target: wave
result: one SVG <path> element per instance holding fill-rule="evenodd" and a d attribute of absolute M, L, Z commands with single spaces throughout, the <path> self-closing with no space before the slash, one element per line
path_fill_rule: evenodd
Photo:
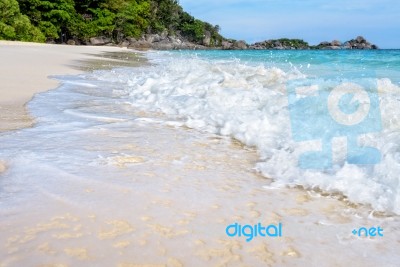
<path fill-rule="evenodd" d="M 131 105 L 138 109 L 166 114 L 169 120 L 181 121 L 188 127 L 234 138 L 245 144 L 257 148 L 260 158 L 256 168 L 264 175 L 274 179 L 273 186 L 293 186 L 300 185 L 306 188 L 317 188 L 330 192 L 341 192 L 353 202 L 370 204 L 375 210 L 400 213 L 400 116 L 400 88 L 389 79 L 369 77 L 378 86 L 382 128 L 380 131 L 362 134 L 358 138 L 359 143 L 375 147 L 380 150 L 382 157 L 380 163 L 375 165 L 359 165 L 349 164 L 346 159 L 346 140 L 338 139 L 332 146 L 333 153 L 337 154 L 332 168 L 320 170 L 303 169 L 299 167 L 299 156 L 314 145 L 309 142 L 294 142 L 287 88 L 289 83 L 296 80 L 311 81 L 324 89 L 330 88 L 339 82 L 335 78 L 311 77 L 294 68 L 285 71 L 280 68 L 267 66 L 259 63 L 247 64 L 235 59 L 223 59 L 209 60 L 194 56 L 172 56 L 158 53 L 152 55 L 154 66 L 136 69 L 116 69 L 111 72 L 100 71 L 94 72 L 96 79 L 117 83 Z M 341 75 L 340 82 L 352 81 L 353 77 Z M 316 118 L 317 124 L 320 118 Z"/>

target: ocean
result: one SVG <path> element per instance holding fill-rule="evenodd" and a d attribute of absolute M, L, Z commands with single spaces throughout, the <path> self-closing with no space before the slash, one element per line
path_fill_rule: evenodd
<path fill-rule="evenodd" d="M 130 220 L 146 223 L 156 216 L 176 223 L 168 229 L 154 222 L 151 228 L 165 239 L 187 234 L 182 227 L 209 205 L 219 209 L 213 202 L 216 192 L 238 192 L 236 202 L 251 207 L 250 196 L 256 194 L 260 201 L 274 190 L 284 190 L 288 195 L 299 191 L 324 199 L 345 199 L 347 204 L 339 212 L 348 214 L 350 208 L 357 214 L 358 207 L 378 213 L 386 219 L 375 219 L 388 224 L 387 229 L 398 230 L 398 224 L 389 225 L 400 212 L 400 50 L 340 51 L 191 51 L 145 52 L 145 56 L 151 64 L 133 68 L 123 67 L 89 72 L 74 76 L 52 77 L 62 82 L 58 88 L 35 96 L 27 106 L 36 122 L 33 128 L 0 134 L 0 157 L 10 166 L 0 179 L 0 203 L 2 217 L 17 225 L 22 211 L 38 212 L 34 218 L 27 216 L 27 220 L 39 221 L 46 212 L 66 209 L 68 213 L 37 225 L 22 236 L 9 230 L 7 248 L 12 254 L 23 243 L 40 236 L 43 231 L 70 244 L 80 236 L 79 221 L 88 227 L 83 233 L 89 234 L 96 218 L 103 218 L 103 229 L 92 228 L 100 241 L 137 232 L 138 245 L 161 246 L 156 239 L 140 235 L 147 229 L 145 225 L 131 225 Z M 227 205 L 221 224 L 227 225 L 238 220 L 253 222 L 254 216 L 232 216 Z M 62 221 L 78 227 L 65 235 L 55 235 L 52 231 L 63 228 Z M 344 244 L 353 244 L 348 234 L 339 234 L 337 249 Z M 387 245 L 387 267 L 398 260 Z M 108 247 L 98 248 L 95 241 L 90 242 L 96 248 L 92 255 L 101 255 Z M 106 246 L 121 248 L 130 244 L 119 240 Z M 67 254 L 91 258 L 78 250 L 64 250 Z M 168 195 L 175 190 L 179 191 L 178 204 Z M 299 246 L 287 255 L 298 256 L 302 253 Z M 212 225 L 210 229 L 223 235 L 224 230 Z M 343 222 L 327 223 L 343 230 Z M 396 244 L 396 236 L 386 239 L 387 244 Z M 179 250 L 179 240 L 168 244 Z M 372 242 L 366 250 L 374 252 L 376 248 Z M 143 259 L 152 260 L 150 249 Z M 208 220 L 203 217 L 196 225 L 203 225 Z M 183 185 L 191 185 L 192 190 L 186 192 Z M 26 259 L 15 261 L 20 264 L 30 262 Z M 212 233 L 196 233 L 211 238 Z M 113 257 L 106 260 L 113 263 L 119 259 Z M 331 108 L 338 108 L 338 113 L 332 113 Z M 319 215 L 313 214 L 315 221 L 319 221 Z M 322 252 L 321 261 L 328 254 Z M 74 208 L 80 211 L 72 215 Z M 198 185 L 207 180 L 207 185 Z"/>

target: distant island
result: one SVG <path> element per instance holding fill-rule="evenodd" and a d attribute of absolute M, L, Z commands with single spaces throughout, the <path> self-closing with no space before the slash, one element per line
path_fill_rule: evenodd
<path fill-rule="evenodd" d="M 223 37 L 220 33 L 220 27 L 195 18 L 183 10 L 177 0 L 70 0 L 47 1 L 25 0 L 1 0 L 0 5 L 0 40 L 8 40 L 55 43 L 63 43 L 71 45 L 115 45 L 138 49 L 170 50 L 175 49 L 213 49 L 236 50 L 253 49 L 251 50 L 270 49 L 280 50 L 288 49 L 378 49 L 377 45 L 372 44 L 361 36 L 343 43 L 337 40 L 329 42 L 322 42 L 315 47 L 300 39 L 289 39 L 285 38 L 258 42 L 252 44 Z"/>

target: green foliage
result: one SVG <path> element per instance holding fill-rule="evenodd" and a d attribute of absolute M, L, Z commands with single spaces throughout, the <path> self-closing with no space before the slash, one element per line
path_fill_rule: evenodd
<path fill-rule="evenodd" d="M 42 41 L 48 40 L 65 41 L 70 38 L 86 42 L 92 37 L 99 36 L 106 36 L 118 42 L 127 37 L 139 37 L 147 33 L 159 33 L 166 32 L 172 35 L 179 35 L 189 40 L 201 43 L 205 36 L 210 37 L 212 46 L 220 43 L 223 38 L 219 33 L 219 27 L 196 19 L 182 9 L 177 0 L 47 0 L 0 0 L 0 39 Z"/>
<path fill-rule="evenodd" d="M 50 38 L 54 39 L 58 38 L 58 30 L 56 26 L 50 22 L 48 21 L 40 21 L 38 25 L 38 27 L 43 34 L 48 38 Z"/>
<path fill-rule="evenodd" d="M 202 21 L 198 20 L 194 20 L 194 22 L 190 23 L 184 23 L 182 27 L 183 33 L 188 36 L 188 37 L 194 41 L 199 41 L 203 39 L 205 32 L 205 25 Z"/>
<path fill-rule="evenodd" d="M 149 25 L 150 11 L 150 6 L 149 2 L 143 1 L 138 3 L 134 0 L 128 2 L 124 7 L 120 9 L 120 12 L 116 16 L 116 22 L 115 22 L 117 29 L 117 34 L 121 34 L 127 36 L 138 37 L 147 29 Z"/>
<path fill-rule="evenodd" d="M 13 40 L 25 41 L 44 42 L 45 38 L 42 32 L 37 28 L 32 25 L 29 19 L 26 15 L 21 15 L 18 3 L 16 0 L 2 0 L 0 3 L 0 39 Z"/>
<path fill-rule="evenodd" d="M 306 48 L 310 45 L 306 42 L 300 39 L 292 39 L 282 38 L 277 40 L 284 46 L 289 47 L 293 47 L 297 49 Z"/>

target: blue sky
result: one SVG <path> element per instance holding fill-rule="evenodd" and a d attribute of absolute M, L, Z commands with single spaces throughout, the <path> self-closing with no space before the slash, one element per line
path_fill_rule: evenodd
<path fill-rule="evenodd" d="M 303 39 L 311 44 L 316 44 L 322 41 L 330 41 L 334 39 L 345 41 L 354 38 L 358 35 L 362 35 L 368 40 L 382 48 L 400 48 L 400 0 L 394 0 L 304 0 L 184 0 L 179 0 L 185 11 L 198 18 L 220 26 L 222 35 L 229 38 L 243 39 L 250 43 L 270 39 L 287 37 Z"/>

